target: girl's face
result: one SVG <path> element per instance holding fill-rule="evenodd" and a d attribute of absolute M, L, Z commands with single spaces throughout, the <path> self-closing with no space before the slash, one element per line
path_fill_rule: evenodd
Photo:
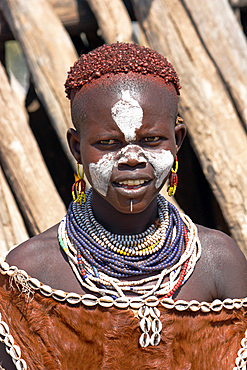
<path fill-rule="evenodd" d="M 173 85 L 166 85 L 161 78 L 128 73 L 109 77 L 102 77 L 77 92 L 72 102 L 72 117 L 76 130 L 70 130 L 68 134 L 69 143 L 76 160 L 82 163 L 87 177 L 93 189 L 116 209 L 121 213 L 130 213 L 130 200 L 132 199 L 134 213 L 143 212 L 157 195 L 167 178 L 174 161 L 174 157 L 182 142 L 185 132 L 184 125 L 174 126 L 177 114 L 177 95 Z"/>

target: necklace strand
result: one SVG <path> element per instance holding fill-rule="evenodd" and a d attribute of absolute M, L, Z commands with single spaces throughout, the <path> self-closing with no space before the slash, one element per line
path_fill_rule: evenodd
<path fill-rule="evenodd" d="M 151 295 L 170 297 L 189 277 L 193 272 L 196 262 L 200 258 L 201 248 L 197 233 L 197 229 L 188 216 L 179 214 L 176 208 L 170 204 L 162 197 L 158 195 L 158 211 L 160 222 L 158 226 L 152 225 L 147 229 L 152 235 L 161 233 L 160 229 L 165 223 L 166 233 L 161 235 L 157 245 L 151 248 L 151 252 L 140 255 L 136 254 L 122 255 L 112 249 L 116 240 L 120 244 L 121 240 L 125 240 L 124 246 L 129 248 L 129 244 L 141 245 L 144 239 L 150 243 L 155 244 L 153 238 L 148 238 L 147 232 L 129 237 L 115 235 L 104 229 L 93 217 L 90 223 L 90 218 L 93 214 L 91 207 L 91 190 L 87 195 L 87 202 L 80 209 L 72 203 L 65 218 L 61 222 L 59 228 L 59 242 L 68 257 L 69 262 L 77 278 L 83 286 L 90 291 L 103 295 L 107 294 L 116 297 L 126 297 L 125 292 L 131 292 L 137 297 L 145 298 Z M 138 276 L 138 280 L 124 280 L 124 278 Z M 105 236 L 105 240 L 99 244 L 100 239 L 98 235 Z M 144 249 L 150 248 L 149 243 Z M 101 229 L 97 236 L 97 229 Z M 152 250 L 158 246 L 157 251 Z M 146 273 L 149 277 L 143 277 Z M 138 248 L 138 252 L 143 251 Z"/>

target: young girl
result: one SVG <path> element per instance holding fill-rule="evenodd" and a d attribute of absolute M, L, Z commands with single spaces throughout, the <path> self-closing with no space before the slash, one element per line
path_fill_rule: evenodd
<path fill-rule="evenodd" d="M 70 70 L 65 86 L 67 95 L 71 102 L 71 112 L 74 129 L 68 130 L 68 143 L 78 166 L 78 179 L 73 188 L 74 199 L 60 224 L 29 240 L 12 250 L 1 264 L 0 311 L 2 315 L 0 325 L 2 366 L 11 369 L 11 357 L 17 368 L 40 369 L 210 369 L 230 369 L 240 362 L 238 351 L 247 341 L 243 341 L 247 327 L 246 311 L 247 301 L 247 261 L 233 240 L 220 232 L 196 225 L 158 193 L 170 176 L 169 195 L 173 194 L 177 185 L 177 154 L 187 130 L 178 115 L 179 79 L 171 64 L 160 54 L 138 45 L 117 43 L 103 46 L 81 57 Z M 85 194 L 83 180 L 79 175 L 83 170 L 92 188 Z"/>

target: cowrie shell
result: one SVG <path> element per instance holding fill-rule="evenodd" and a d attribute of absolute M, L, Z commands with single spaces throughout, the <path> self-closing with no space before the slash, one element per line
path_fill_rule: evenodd
<path fill-rule="evenodd" d="M 98 300 L 97 297 L 94 296 L 90 294 L 86 294 L 82 297 L 81 301 L 84 305 L 89 306 L 93 306 L 97 305 Z"/>
<path fill-rule="evenodd" d="M 29 277 L 29 276 L 26 271 L 22 270 L 18 270 L 18 275 L 21 275 L 22 279 L 23 277 L 26 278 L 28 281 Z"/>
<path fill-rule="evenodd" d="M 170 309 L 174 308 L 174 300 L 170 298 L 163 298 L 161 301 L 162 306 L 168 309 Z"/>
<path fill-rule="evenodd" d="M 175 302 L 175 309 L 179 311 L 183 311 L 187 309 L 189 306 L 189 302 L 183 300 L 179 300 Z"/>
<path fill-rule="evenodd" d="M 2 275 L 3 273 L 5 275 L 9 269 L 9 264 L 8 263 L 3 261 L 3 263 L 2 261 L 0 267 L 2 271 Z"/>
<path fill-rule="evenodd" d="M 242 348 L 238 351 L 237 355 L 243 359 L 246 359 L 247 357 L 247 349 L 246 348 Z"/>
<path fill-rule="evenodd" d="M 8 333 L 9 335 L 9 328 L 7 324 L 8 323 L 6 323 L 3 321 L 1 321 L 0 324 L 0 335 L 5 337 Z"/>
<path fill-rule="evenodd" d="M 4 340 L 5 345 L 9 347 L 13 346 L 14 344 L 14 339 L 12 335 L 8 334 L 8 336 L 7 334 Z"/>
<path fill-rule="evenodd" d="M 64 291 L 60 290 L 55 290 L 54 292 L 53 290 L 52 296 L 55 300 L 60 301 L 64 301 L 66 298 L 66 293 Z"/>
<path fill-rule="evenodd" d="M 21 355 L 21 351 L 19 346 L 15 345 L 11 346 L 13 347 L 7 348 L 6 347 L 6 352 L 15 360 L 16 360 L 20 359 Z"/>
<path fill-rule="evenodd" d="M 224 300 L 223 303 L 224 308 L 228 309 L 230 310 L 234 308 L 234 303 L 232 299 L 228 298 Z"/>
<path fill-rule="evenodd" d="M 189 309 L 194 312 L 199 311 L 200 309 L 200 303 L 196 300 L 191 300 L 189 303 Z"/>
<path fill-rule="evenodd" d="M 114 302 L 114 305 L 118 308 L 123 308 L 123 309 L 128 307 L 130 302 L 129 301 L 128 299 L 123 297 L 121 297 L 117 298 Z"/>
<path fill-rule="evenodd" d="M 28 282 L 32 289 L 33 288 L 35 290 L 41 289 L 40 288 L 41 285 L 40 281 L 35 278 L 30 278 Z"/>
<path fill-rule="evenodd" d="M 247 348 L 247 338 L 243 338 L 241 341 L 241 346 L 245 348 Z"/>
<path fill-rule="evenodd" d="M 219 299 L 214 300 L 211 304 L 211 307 L 212 311 L 217 312 L 221 310 L 223 306 L 222 300 L 221 302 Z"/>
<path fill-rule="evenodd" d="M 247 307 L 247 297 L 242 300 L 242 305 L 243 307 Z"/>
<path fill-rule="evenodd" d="M 141 318 L 148 316 L 150 312 L 150 308 L 145 305 L 143 305 L 143 306 L 139 308 L 138 312 L 138 316 Z"/>
<path fill-rule="evenodd" d="M 243 359 L 239 357 L 237 357 L 235 363 L 237 365 L 237 369 L 242 369 L 245 364 L 245 363 L 244 359 Z"/>
<path fill-rule="evenodd" d="M 42 285 L 40 288 L 41 295 L 42 293 L 43 295 L 48 297 L 49 295 L 50 297 L 53 292 L 53 290 L 50 286 L 46 285 Z"/>
<path fill-rule="evenodd" d="M 153 346 L 157 346 L 160 342 L 161 338 L 160 334 L 156 332 L 157 333 L 153 333 L 150 339 L 150 344 Z"/>
<path fill-rule="evenodd" d="M 207 302 L 203 301 L 202 303 L 201 301 L 200 308 L 201 306 L 201 311 L 205 313 L 211 312 L 210 311 L 210 304 Z"/>
<path fill-rule="evenodd" d="M 144 303 L 140 300 L 131 300 L 129 304 L 131 308 L 135 309 L 139 309 L 143 304 Z"/>
<path fill-rule="evenodd" d="M 145 304 L 150 307 L 154 307 L 158 305 L 159 303 L 159 299 L 155 296 L 151 296 L 147 298 L 146 297 Z"/>
<path fill-rule="evenodd" d="M 240 299 L 233 299 L 234 305 L 234 306 L 236 309 L 240 309 L 242 306 L 242 300 Z"/>
<path fill-rule="evenodd" d="M 102 298 L 101 296 L 98 300 L 98 302 L 100 306 L 108 308 L 112 306 L 113 304 L 113 299 L 112 297 L 104 296 Z"/>
<path fill-rule="evenodd" d="M 25 360 L 21 359 L 20 359 L 16 361 L 15 364 L 17 370 L 27 370 L 27 365 Z"/>
<path fill-rule="evenodd" d="M 159 318 L 160 316 L 160 312 L 158 308 L 156 307 L 150 307 L 150 314 L 152 318 Z"/>
<path fill-rule="evenodd" d="M 141 330 L 145 333 L 149 332 L 149 331 L 151 327 L 151 323 L 149 319 L 145 317 L 140 321 L 140 326 Z"/>
<path fill-rule="evenodd" d="M 79 294 L 71 292 L 72 293 L 68 293 L 66 297 L 66 301 L 71 304 L 74 305 L 80 303 L 81 299 L 81 296 Z"/>
<path fill-rule="evenodd" d="M 18 270 L 16 266 L 10 266 L 8 270 L 7 272 L 6 270 L 7 275 L 12 276 L 16 273 L 17 269 Z"/>
<path fill-rule="evenodd" d="M 152 331 L 155 333 L 159 333 L 162 329 L 162 324 L 160 320 L 156 318 L 156 319 L 153 320 L 152 325 Z"/>
<path fill-rule="evenodd" d="M 148 333 L 143 333 L 140 337 L 139 341 L 140 345 L 140 346 L 144 348 L 148 346 L 150 342 L 150 338 Z"/>

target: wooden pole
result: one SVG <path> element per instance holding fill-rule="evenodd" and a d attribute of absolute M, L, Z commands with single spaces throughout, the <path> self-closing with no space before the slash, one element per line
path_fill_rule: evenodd
<path fill-rule="evenodd" d="M 246 38 L 227 0 L 212 0 L 208 1 L 200 0 L 183 0 L 185 8 L 192 19 L 195 27 L 201 38 L 210 57 L 213 61 L 220 72 L 221 76 L 228 91 L 233 100 L 237 110 L 243 122 L 245 128 L 247 129 L 247 43 Z"/>
<path fill-rule="evenodd" d="M 86 0 L 69 0 L 63 1 L 51 0 L 47 0 L 52 6 L 56 14 L 59 18 L 65 27 L 71 35 L 80 35 L 81 32 L 90 33 L 95 33 L 98 27 L 97 22 Z M 13 36 L 9 28 L 8 24 L 3 16 L 2 12 L 0 10 L 0 25 L 1 23 L 0 32 L 0 41 L 10 40 Z"/>
<path fill-rule="evenodd" d="M 33 235 L 43 231 L 61 220 L 65 213 L 65 208 L 50 177 L 37 144 L 28 123 L 26 111 L 24 107 L 20 102 L 19 98 L 15 96 L 10 86 L 3 67 L 0 63 L 0 160 L 5 176 L 8 180 L 29 231 Z"/>
<path fill-rule="evenodd" d="M 87 0 L 97 20 L 104 39 L 106 43 L 112 43 L 117 41 L 128 42 L 132 42 L 132 33 L 133 33 L 131 21 L 127 11 L 122 1 L 120 0 Z"/>
<path fill-rule="evenodd" d="M 14 245 L 21 243 L 29 237 L 22 218 L 13 196 L 5 178 L 2 170 L 0 166 L 0 255 L 4 252 L 8 250 Z"/>
<path fill-rule="evenodd" d="M 137 17 L 141 23 L 150 46 L 167 57 L 175 67 L 181 79 L 182 88 L 180 102 L 180 112 L 187 124 L 192 143 L 200 161 L 206 177 L 220 205 L 233 236 L 243 251 L 247 254 L 247 140 L 246 134 L 220 74 L 208 54 L 188 14 L 181 1 L 177 0 L 133 0 Z"/>
<path fill-rule="evenodd" d="M 230 0 L 230 4 L 235 7 L 247 7 L 247 0 Z"/>
<path fill-rule="evenodd" d="M 45 108 L 56 131 L 65 152 L 70 160 L 72 165 L 75 166 L 75 162 L 68 148 L 66 137 L 66 131 L 71 125 L 69 103 L 65 96 L 64 89 L 64 84 L 69 68 L 74 63 L 77 58 L 77 54 L 69 37 L 49 2 L 45 0 L 2 0 L 0 3 L 4 15 L 15 37 L 20 43 L 25 55 L 30 70 L 32 75 L 37 93 Z"/>

